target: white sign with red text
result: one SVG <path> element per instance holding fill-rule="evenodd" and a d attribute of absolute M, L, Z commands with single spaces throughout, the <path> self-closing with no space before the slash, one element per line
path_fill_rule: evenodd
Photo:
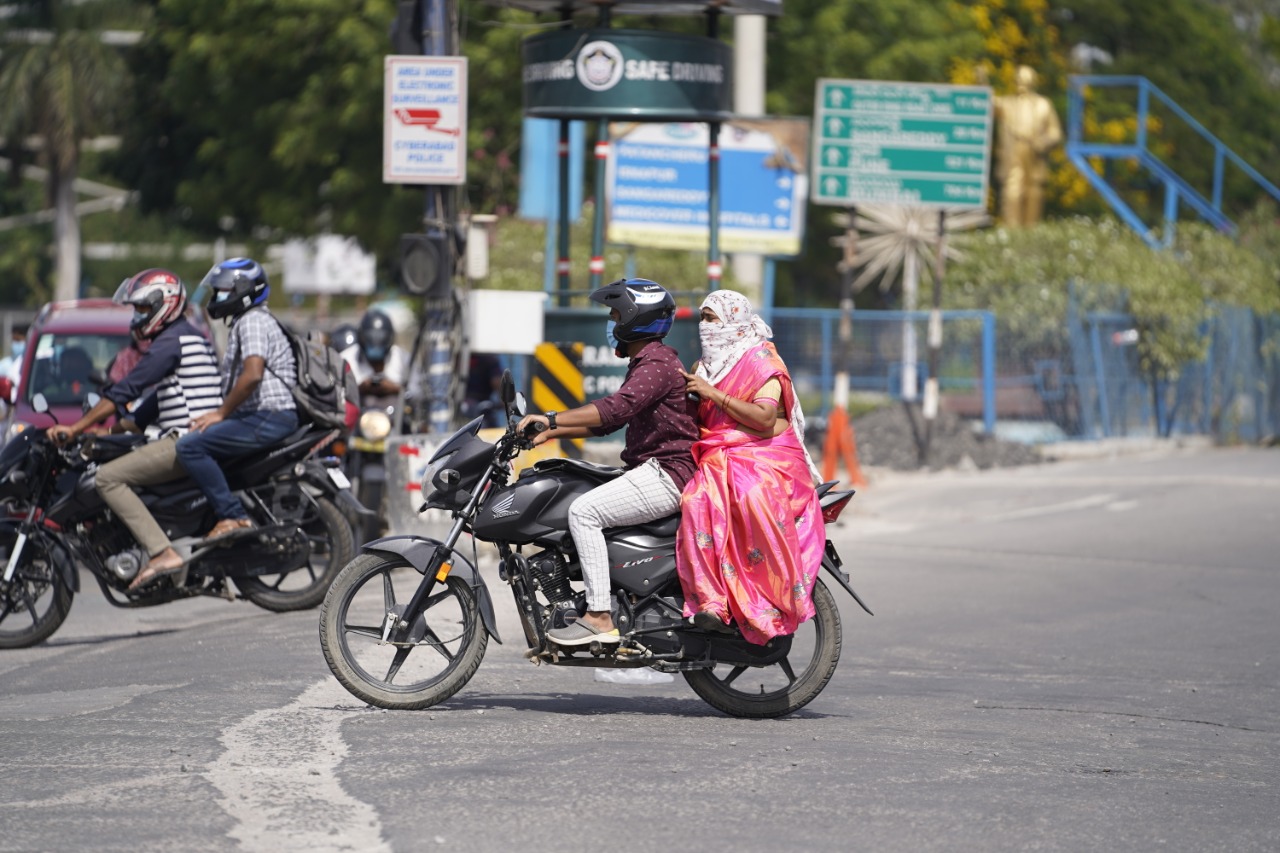
<path fill-rule="evenodd" d="M 467 58 L 463 57 L 445 57 L 392 55 L 385 58 L 384 91 L 384 134 L 383 179 L 385 183 L 441 185 L 466 183 Z"/>

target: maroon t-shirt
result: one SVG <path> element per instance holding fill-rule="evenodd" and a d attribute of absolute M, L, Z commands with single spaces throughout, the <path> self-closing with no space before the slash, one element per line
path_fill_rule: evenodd
<path fill-rule="evenodd" d="M 602 419 L 602 425 L 591 430 L 595 435 L 605 435 L 623 426 L 627 427 L 625 446 L 620 458 L 629 470 L 654 457 L 679 489 L 683 489 L 695 470 L 691 447 L 697 436 L 696 403 L 688 399 L 681 371 L 684 367 L 675 350 L 659 341 L 648 342 L 631 360 L 623 383 L 615 393 L 593 401 Z"/>

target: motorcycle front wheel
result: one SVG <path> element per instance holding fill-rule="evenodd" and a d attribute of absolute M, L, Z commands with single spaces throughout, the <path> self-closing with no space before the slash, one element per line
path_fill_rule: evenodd
<path fill-rule="evenodd" d="M 824 688 L 834 673 L 841 653 L 842 629 L 838 611 L 830 593 L 819 579 L 813 590 L 814 617 L 798 627 L 788 655 L 776 663 L 762 667 L 721 663 L 710 669 L 687 671 L 682 674 L 691 688 L 708 704 L 734 717 L 759 719 L 783 717 L 795 712 L 813 700 Z"/>
<path fill-rule="evenodd" d="M 307 509 L 298 523 L 299 535 L 305 535 L 309 543 L 309 556 L 303 565 L 278 574 L 234 579 L 235 583 L 251 602 L 272 612 L 284 612 L 314 608 L 322 602 L 336 576 L 353 555 L 354 546 L 351 528 L 343 513 L 326 498 L 318 498 Z"/>
<path fill-rule="evenodd" d="M 389 637 L 388 620 L 402 617 L 405 606 L 422 580 L 422 575 L 404 561 L 389 561 L 378 555 L 362 554 L 345 567 L 331 587 L 320 612 L 320 639 L 325 659 L 336 678 L 355 696 L 375 707 L 398 710 L 416 710 L 433 706 L 451 697 L 470 680 L 482 661 L 487 645 L 487 633 L 481 621 L 476 596 L 465 580 L 451 576 L 436 587 L 421 613 L 412 622 L 407 643 L 384 642 L 384 635 Z"/>
<path fill-rule="evenodd" d="M 44 539 L 36 535 L 27 540 L 10 583 L 0 590 L 0 649 L 24 648 L 36 645 L 51 636 L 65 620 L 71 609 L 73 594 L 56 570 L 55 562 Z M 16 544 L 17 528 L 8 527 L 0 531 L 0 573 L 5 568 Z"/>

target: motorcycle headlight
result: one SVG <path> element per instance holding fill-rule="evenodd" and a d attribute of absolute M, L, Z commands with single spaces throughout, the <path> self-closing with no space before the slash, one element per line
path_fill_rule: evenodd
<path fill-rule="evenodd" d="M 437 489 L 434 482 L 437 475 L 440 471 L 446 468 L 454 453 L 449 453 L 429 463 L 424 471 L 420 486 L 422 496 L 427 500 Z"/>
<path fill-rule="evenodd" d="M 391 433 L 391 420 L 386 412 L 378 410 L 362 412 L 358 423 L 358 427 L 361 437 L 371 441 L 379 441 L 384 439 Z"/>
<path fill-rule="evenodd" d="M 28 428 L 30 426 L 25 423 L 15 421 L 8 426 L 4 439 L 5 442 L 11 440 Z"/>

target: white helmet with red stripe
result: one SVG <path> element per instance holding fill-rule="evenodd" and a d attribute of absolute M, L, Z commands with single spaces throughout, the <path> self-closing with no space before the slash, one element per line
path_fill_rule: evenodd
<path fill-rule="evenodd" d="M 180 278 L 168 269 L 152 268 L 138 273 L 122 282 L 112 300 L 117 304 L 134 307 L 134 315 L 130 327 L 134 337 L 140 340 L 153 339 L 166 327 L 181 316 L 187 305 L 186 289 Z"/>

